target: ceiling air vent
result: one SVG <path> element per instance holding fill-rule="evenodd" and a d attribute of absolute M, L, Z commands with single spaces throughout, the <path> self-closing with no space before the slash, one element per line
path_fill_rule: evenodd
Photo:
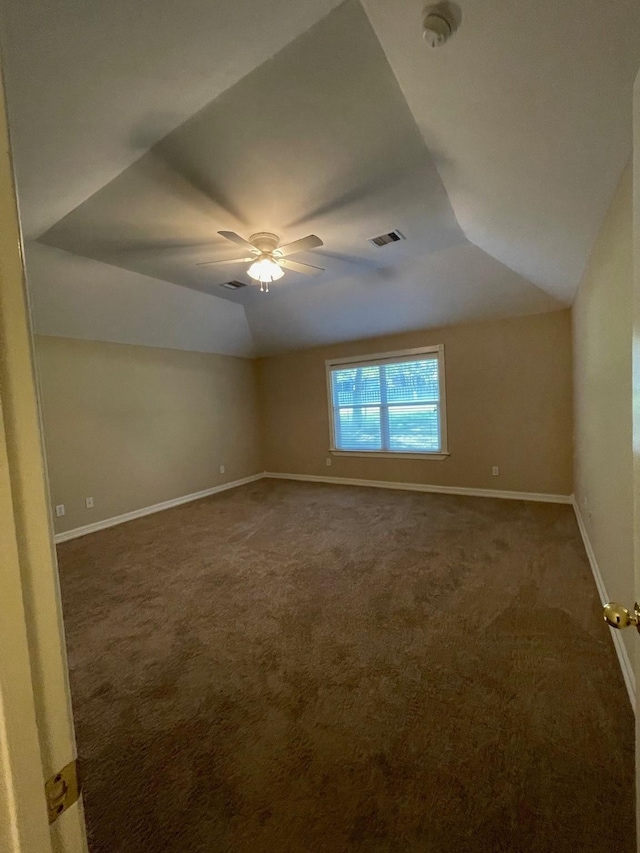
<path fill-rule="evenodd" d="M 246 283 L 236 280 L 231 281 L 222 283 L 218 286 L 231 290 L 236 290 L 247 286 Z"/>
<path fill-rule="evenodd" d="M 378 247 L 380 247 L 406 239 L 400 231 L 396 229 L 396 230 L 390 232 L 370 239 L 369 242 Z"/>

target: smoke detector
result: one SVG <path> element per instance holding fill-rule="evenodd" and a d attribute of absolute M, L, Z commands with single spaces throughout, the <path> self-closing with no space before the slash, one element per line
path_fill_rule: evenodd
<path fill-rule="evenodd" d="M 423 22 L 423 38 L 430 47 L 438 47 L 444 45 L 454 33 L 457 28 L 457 22 L 453 13 L 447 4 L 443 3 L 427 7 L 424 11 Z"/>

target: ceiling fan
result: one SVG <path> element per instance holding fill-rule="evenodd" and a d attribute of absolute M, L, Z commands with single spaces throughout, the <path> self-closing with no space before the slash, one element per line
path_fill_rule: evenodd
<path fill-rule="evenodd" d="M 311 275 L 317 275 L 325 271 L 322 268 L 288 259 L 290 255 L 319 248 L 324 242 L 314 234 L 279 247 L 279 236 L 269 232 L 260 232 L 253 234 L 248 241 L 233 231 L 219 231 L 218 234 L 248 250 L 250 254 L 246 257 L 197 263 L 197 266 L 218 264 L 249 263 L 248 275 L 255 280 L 260 282 L 260 291 L 269 292 L 269 283 L 281 278 L 286 270 Z"/>

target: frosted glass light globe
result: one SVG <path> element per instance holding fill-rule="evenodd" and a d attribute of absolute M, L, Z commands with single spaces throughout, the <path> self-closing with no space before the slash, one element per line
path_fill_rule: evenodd
<path fill-rule="evenodd" d="M 274 261 L 270 258 L 264 256 L 257 259 L 248 269 L 248 275 L 258 281 L 267 283 L 280 279 L 284 274 L 284 270 Z"/>

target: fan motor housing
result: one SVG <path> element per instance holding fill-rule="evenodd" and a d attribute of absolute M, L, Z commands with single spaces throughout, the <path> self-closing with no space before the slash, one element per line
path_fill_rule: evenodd
<path fill-rule="evenodd" d="M 278 236 L 270 232 L 258 232 L 251 235 L 248 241 L 251 243 L 263 253 L 271 253 L 278 247 L 279 241 Z"/>

